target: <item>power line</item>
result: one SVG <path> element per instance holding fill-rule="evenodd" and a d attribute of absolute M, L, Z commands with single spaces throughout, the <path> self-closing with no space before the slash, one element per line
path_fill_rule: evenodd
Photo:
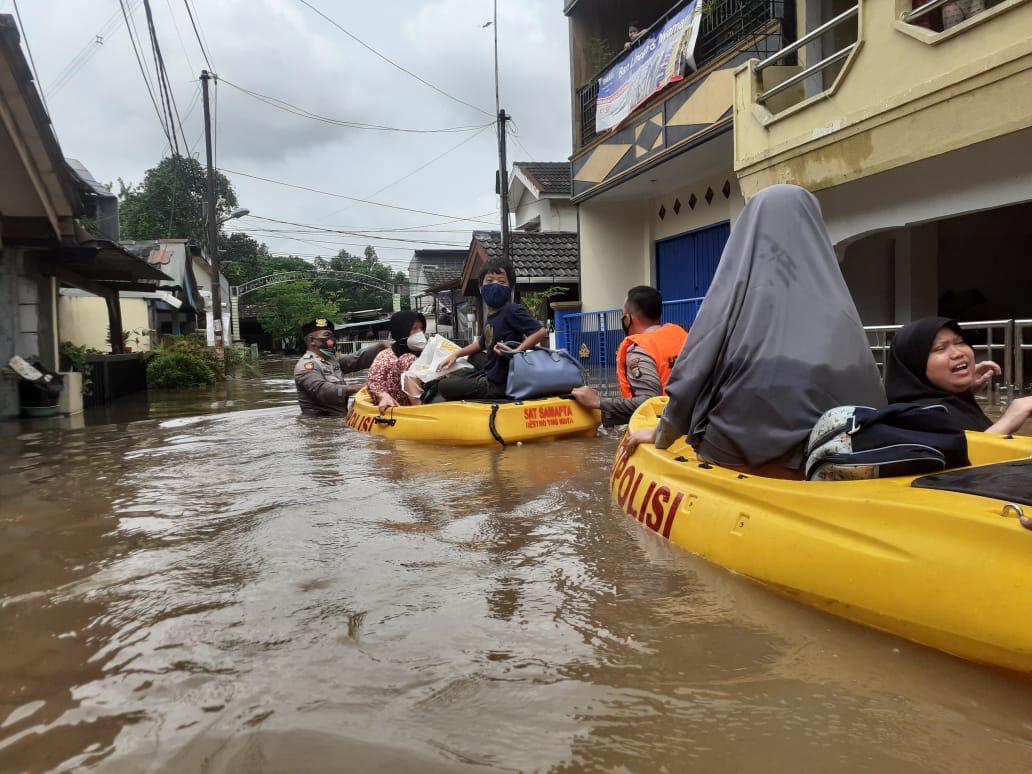
<path fill-rule="evenodd" d="M 49 118 L 50 112 L 43 91 L 42 81 L 40 81 L 25 29 L 20 13 L 17 0 L 13 0 L 13 4 L 18 24 L 21 30 L 21 36 L 26 48 L 40 98 Z"/>
<path fill-rule="evenodd" d="M 376 196 L 411 177 L 445 156 L 451 153 L 474 139 L 481 134 L 488 128 L 493 126 L 493 122 L 484 125 L 479 131 L 421 165 L 414 170 L 393 181 L 371 193 L 366 196 L 370 197 Z M 352 208 L 355 204 L 351 204 L 329 213 L 323 217 L 327 218 L 344 212 Z"/>
<path fill-rule="evenodd" d="M 165 0 L 176 34 L 188 66 L 190 72 L 193 73 L 197 72 L 194 67 L 191 60 L 186 46 L 179 29 L 173 9 L 171 4 L 171 0 Z"/>
<path fill-rule="evenodd" d="M 188 140 L 183 129 L 178 110 L 167 74 L 154 23 L 151 5 L 149 0 L 143 0 L 144 9 L 155 63 L 155 67 L 159 90 L 163 107 L 167 113 L 171 130 L 173 151 L 175 155 L 180 155 L 179 144 L 175 129 L 177 123 L 185 146 Z"/>
<path fill-rule="evenodd" d="M 398 205 L 393 205 L 321 190 L 246 173 L 219 167 L 220 172 L 239 176 L 279 185 L 299 190 L 303 190 L 314 193 L 384 208 L 410 212 L 438 217 L 450 218 L 457 222 L 477 222 L 477 218 L 466 218 L 437 212 L 405 207 Z"/>
<path fill-rule="evenodd" d="M 353 232 L 362 233 L 370 233 L 387 232 L 396 233 L 400 232 L 419 233 L 438 233 L 431 230 L 431 227 L 450 224 L 456 222 L 452 220 L 441 221 L 417 226 L 411 226 L 392 228 L 362 227 L 354 226 L 344 226 L 333 224 L 301 224 L 251 214 L 249 218 L 285 225 L 294 225 L 304 228 L 318 230 L 335 230 L 346 229 Z M 446 230 L 439 233 L 467 233 L 469 229 L 460 230 Z M 496 214 L 492 211 L 478 217 Z"/>
<path fill-rule="evenodd" d="M 447 92 L 413 72 L 407 69 L 370 46 L 306 0 L 297 0 L 366 49 L 384 61 L 449 99 L 489 116 L 493 118 L 492 114 Z"/>
<path fill-rule="evenodd" d="M 161 111 L 158 107 L 157 100 L 155 96 L 144 65 L 134 32 L 134 28 L 131 23 L 131 18 L 126 9 L 125 0 L 119 0 L 119 3 L 138 65 L 153 106 L 163 131 L 171 147 L 172 141 L 170 134 L 169 129 L 166 125 Z"/>
<path fill-rule="evenodd" d="M 453 246 L 461 246 L 461 243 L 449 243 L 401 237 L 393 237 L 369 235 L 368 232 L 362 232 L 328 228 L 321 228 L 308 233 L 323 234 L 340 234 L 348 236 L 407 243 L 434 244 Z M 267 218 L 262 219 L 277 223 L 302 227 L 306 225 L 290 221 Z"/>
<path fill-rule="evenodd" d="M 68 83 L 89 61 L 104 45 L 107 37 L 114 35 L 121 27 L 123 21 L 117 9 L 93 36 L 65 66 L 56 77 L 54 81 L 47 90 L 48 95 L 52 97 Z M 130 0 L 130 13 L 134 12 L 133 4 L 137 6 L 143 0 Z"/>
<path fill-rule="evenodd" d="M 298 237 L 276 236 L 275 238 L 284 239 L 318 247 L 326 246 L 335 247 L 345 247 L 349 246 L 362 247 L 373 247 L 378 250 L 383 249 L 397 250 L 410 252 L 415 248 L 391 245 L 374 245 L 370 242 L 354 242 L 343 240 L 315 240 Z M 430 241 L 421 243 L 427 245 L 450 247 L 467 247 L 469 243 L 443 243 Z M 261 229 L 241 228 L 236 232 L 263 237 L 267 236 Z"/>
<path fill-rule="evenodd" d="M 184 4 L 187 10 L 190 21 L 196 38 L 209 71 L 215 71 L 197 24 L 189 0 L 184 0 Z"/>
<path fill-rule="evenodd" d="M 436 129 L 422 129 L 394 127 L 332 118 L 320 115 L 281 99 L 247 89 L 224 78 L 219 79 L 227 85 L 249 96 L 273 107 L 295 115 L 333 125 L 350 128 L 407 133 L 446 133 L 474 131 L 492 124 L 466 125 Z"/>

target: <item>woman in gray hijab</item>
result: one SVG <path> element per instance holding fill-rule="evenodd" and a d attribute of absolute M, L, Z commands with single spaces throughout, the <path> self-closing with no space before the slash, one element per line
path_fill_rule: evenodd
<path fill-rule="evenodd" d="M 702 461 L 768 476 L 802 478 L 804 447 L 811 430 L 824 411 L 840 405 L 884 406 L 885 394 L 862 325 L 839 268 L 816 198 L 798 186 L 776 185 L 763 190 L 749 201 L 732 231 L 708 293 L 667 384 L 668 403 L 656 429 L 634 433 L 623 441 L 630 452 L 642 441 L 664 449 L 685 434 Z"/>

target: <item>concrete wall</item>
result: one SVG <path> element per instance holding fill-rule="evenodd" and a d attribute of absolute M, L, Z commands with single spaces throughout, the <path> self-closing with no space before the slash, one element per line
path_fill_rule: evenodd
<path fill-rule="evenodd" d="M 551 208 L 550 221 L 552 225 L 549 230 L 572 232 L 576 232 L 578 228 L 577 208 L 567 200 L 558 200 L 552 199 L 551 201 Z"/>
<path fill-rule="evenodd" d="M 655 241 L 726 221 L 735 223 L 745 203 L 729 164 L 722 172 L 705 175 L 692 184 L 657 195 L 621 201 L 590 200 L 580 205 L 581 295 L 584 312 L 619 307 L 622 303 L 628 288 L 641 284 L 655 284 Z M 722 193 L 726 181 L 729 186 L 728 197 Z M 714 193 L 709 203 L 706 199 L 707 189 Z M 695 208 L 688 203 L 694 193 Z"/>
<path fill-rule="evenodd" d="M 849 247 L 841 264 L 842 273 L 864 325 L 894 324 L 895 320 L 895 240 L 890 236 L 882 236 L 862 241 Z"/>
<path fill-rule="evenodd" d="M 576 232 L 578 227 L 576 206 L 572 204 L 567 200 L 542 198 L 537 200 L 527 192 L 522 198 L 514 214 L 514 227 L 518 230 L 526 230 L 527 224 L 537 218 L 539 223 L 537 230 L 544 231 L 563 231 Z"/>
<path fill-rule="evenodd" d="M 106 353 L 111 351 L 108 335 L 109 324 L 106 304 L 103 298 L 95 296 L 60 296 L 58 311 L 60 342 L 69 341 L 78 346 L 90 347 Z M 151 329 L 148 304 L 144 298 L 121 298 L 120 302 L 123 330 L 131 332 L 124 344 L 135 352 L 149 351 L 151 347 L 150 335 L 132 333 Z"/>
<path fill-rule="evenodd" d="M 7 362 L 13 354 L 20 354 L 18 345 L 19 331 L 18 276 L 21 264 L 21 253 L 12 249 L 0 248 L 0 418 L 15 416 L 18 412 L 17 381 L 6 367 Z"/>
<path fill-rule="evenodd" d="M 8 360 L 15 354 L 27 359 L 37 359 L 46 367 L 56 371 L 58 363 L 57 343 L 55 334 L 56 320 L 56 283 L 53 277 L 43 275 L 31 253 L 10 248 L 0 248 L 0 417 L 16 416 L 18 412 L 17 379 L 6 373 Z"/>
<path fill-rule="evenodd" d="M 701 179 L 697 182 L 652 200 L 651 215 L 655 241 L 667 238 L 710 225 L 727 221 L 735 223 L 745 203 L 733 172 L 728 168 L 724 174 L 715 174 Z M 730 184 L 729 196 L 725 197 L 721 191 L 726 181 Z M 705 197 L 707 190 L 713 190 L 713 200 L 708 204 Z M 693 193 L 696 198 L 695 209 L 691 208 L 688 203 Z M 679 212 L 675 212 L 674 204 L 680 202 Z M 659 210 L 664 207 L 664 216 L 660 219 Z"/>
<path fill-rule="evenodd" d="M 636 201 L 604 203 L 588 202 L 580 206 L 581 299 L 583 312 L 620 307 L 629 287 L 652 283 L 653 241 L 649 199 Z"/>
<path fill-rule="evenodd" d="M 853 51 L 833 89 L 773 114 L 755 100 L 762 87 L 747 65 L 735 72 L 735 167 L 747 197 L 775 182 L 791 182 L 815 191 L 860 179 L 1032 127 L 1032 100 L 1016 96 L 1032 94 L 1032 4 L 1024 0 L 1007 0 L 941 34 L 899 21 L 899 13 L 911 6 L 906 0 L 864 0 L 858 24 L 861 46 Z"/>

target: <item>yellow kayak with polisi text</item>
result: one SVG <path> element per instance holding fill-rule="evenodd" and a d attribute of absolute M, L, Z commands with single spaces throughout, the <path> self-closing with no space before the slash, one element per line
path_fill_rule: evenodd
<path fill-rule="evenodd" d="M 629 457 L 620 449 L 610 479 L 613 497 L 627 515 L 681 547 L 802 602 L 843 617 L 964 658 L 1024 672 L 1032 672 L 1032 518 L 1023 515 L 1022 506 L 993 497 L 912 486 L 915 477 L 826 482 L 788 481 L 748 475 L 700 462 L 683 437 L 666 451 L 643 443 Z M 1032 438 L 1009 438 L 983 433 L 968 433 L 969 454 L 973 467 L 1028 459 L 1032 454 Z M 629 423 L 629 432 L 655 426 L 667 399 L 655 398 L 642 405 Z M 1027 467 L 1015 464 L 1023 477 Z"/>
<path fill-rule="evenodd" d="M 364 387 L 356 396 L 346 419 L 347 425 L 358 431 L 371 433 L 394 439 L 433 442 L 452 445 L 513 444 L 519 442 L 535 442 L 571 436 L 593 436 L 601 422 L 601 412 L 585 408 L 570 398 L 554 397 L 506 402 L 456 401 L 390 409 L 382 416 Z"/>

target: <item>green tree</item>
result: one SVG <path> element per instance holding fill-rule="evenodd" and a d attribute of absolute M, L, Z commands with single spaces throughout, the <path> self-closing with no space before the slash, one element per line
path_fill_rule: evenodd
<path fill-rule="evenodd" d="M 373 247 L 368 245 L 362 258 L 342 250 L 329 261 L 331 270 L 346 272 L 367 277 L 371 280 L 385 283 L 392 288 L 384 291 L 355 281 L 328 278 L 324 280 L 318 280 L 317 285 L 322 293 L 337 302 L 342 312 L 379 308 L 390 309 L 394 285 L 407 287 L 408 278 L 404 272 L 396 272 L 389 266 L 380 262 Z M 408 308 L 408 293 L 402 288 L 402 308 Z"/>
<path fill-rule="evenodd" d="M 261 291 L 261 310 L 258 319 L 262 327 L 275 338 L 300 341 L 300 328 L 306 323 L 317 318 L 335 319 L 339 313 L 336 303 L 315 292 L 314 283 L 306 281 L 275 285 Z"/>
<path fill-rule="evenodd" d="M 259 243 L 247 234 L 237 232 L 227 236 L 220 234 L 219 243 L 222 273 L 226 276 L 231 285 L 238 285 L 264 275 L 263 268 L 268 259 L 272 258 L 266 245 Z"/>
<path fill-rule="evenodd" d="M 206 243 L 205 232 L 204 203 L 207 191 L 206 172 L 198 160 L 190 157 L 174 156 L 160 160 L 159 164 L 146 172 L 142 183 L 134 185 L 119 178 L 120 218 L 121 235 L 123 239 L 142 240 L 165 238 L 187 238 L 199 244 Z M 227 215 L 237 207 L 237 197 L 228 179 L 220 173 L 216 173 L 216 208 L 219 218 Z"/>

